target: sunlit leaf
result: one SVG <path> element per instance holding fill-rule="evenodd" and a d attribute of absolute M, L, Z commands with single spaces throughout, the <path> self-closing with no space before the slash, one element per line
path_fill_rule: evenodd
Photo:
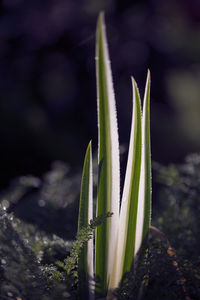
<path fill-rule="evenodd" d="M 81 188 L 80 201 L 79 210 L 78 229 L 78 233 L 82 228 L 87 227 L 93 217 L 93 186 L 92 163 L 92 159 L 91 142 L 90 142 L 87 149 L 85 157 L 82 176 Z M 83 248 L 80 255 L 78 263 L 79 275 L 80 296 L 85 297 L 87 293 L 91 300 L 92 289 L 91 286 L 92 286 L 91 282 L 93 277 L 93 239 L 90 239 L 87 243 Z"/>
<path fill-rule="evenodd" d="M 133 107 L 132 122 L 130 140 L 128 158 L 124 187 L 121 206 L 120 217 L 117 246 L 114 266 L 110 283 L 110 289 L 116 288 L 121 280 L 122 275 L 130 270 L 134 257 L 136 230 L 137 211 L 138 205 L 139 183 L 140 178 L 141 162 L 141 140 L 142 136 L 141 129 L 141 111 L 140 98 L 138 90 L 134 79 L 132 79 L 133 89 Z"/>
<path fill-rule="evenodd" d="M 114 257 L 113 254 L 115 249 L 117 230 L 119 218 L 120 177 L 119 174 L 119 148 L 117 122 L 116 114 L 115 101 L 109 57 L 105 31 L 104 18 L 103 14 L 101 13 L 98 20 L 97 29 L 96 54 L 96 60 L 98 111 L 98 134 L 99 138 L 98 153 L 99 177 L 97 207 L 97 215 L 104 214 L 108 212 L 113 212 L 113 216 L 103 224 L 97 228 L 96 234 L 95 273 L 96 277 L 100 280 L 100 287 L 99 291 L 106 292 Z"/>
<path fill-rule="evenodd" d="M 141 244 L 148 232 L 150 224 L 151 212 L 151 160 L 150 137 L 150 71 L 148 71 L 146 85 L 143 105 L 142 122 L 142 149 L 141 172 L 140 178 L 139 197 L 139 202 L 137 216 L 137 221 L 135 254 L 137 253 L 141 246 Z"/>

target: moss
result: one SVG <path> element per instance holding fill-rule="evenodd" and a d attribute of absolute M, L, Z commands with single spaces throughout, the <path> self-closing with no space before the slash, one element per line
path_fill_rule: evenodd
<path fill-rule="evenodd" d="M 72 242 L 72 236 L 75 240 L 77 216 L 78 194 L 80 183 L 80 175 L 71 173 L 65 164 L 56 163 L 51 170 L 41 179 L 30 176 L 16 179 L 7 190 L 1 193 L 0 228 L 0 299 L 39 299 L 43 300 L 50 299 L 77 299 L 77 280 L 76 265 L 81 243 L 88 239 L 92 228 L 85 228 L 83 235 Z M 195 154 L 188 157 L 183 165 L 177 165 L 163 166 L 157 163 L 153 163 L 153 170 L 154 190 L 157 196 L 153 208 L 153 225 L 163 232 L 166 238 L 162 241 L 160 236 L 150 230 L 146 250 L 142 251 L 138 262 L 133 271 L 126 275 L 121 286 L 115 293 L 117 299 L 186 299 L 186 295 L 194 300 L 199 299 L 200 291 L 200 256 L 199 252 L 200 246 L 200 207 L 199 203 L 200 185 L 200 156 Z M 69 276 L 67 281 L 67 271 Z"/>

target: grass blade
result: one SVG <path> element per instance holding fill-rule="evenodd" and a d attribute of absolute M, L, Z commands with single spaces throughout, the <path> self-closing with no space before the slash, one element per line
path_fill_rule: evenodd
<path fill-rule="evenodd" d="M 85 157 L 82 176 L 81 188 L 80 201 L 79 210 L 78 229 L 78 233 L 83 227 L 87 227 L 93 217 L 93 190 L 92 159 L 91 142 L 90 142 L 87 149 Z M 78 262 L 79 276 L 79 291 L 82 298 L 80 299 L 85 299 L 85 297 L 92 299 L 92 292 L 91 283 L 93 276 L 93 239 L 90 239 L 87 244 L 88 245 L 83 246 Z"/>
<path fill-rule="evenodd" d="M 120 219 L 118 237 L 117 249 L 115 261 L 116 261 L 115 268 L 113 269 L 112 278 L 109 288 L 113 289 L 117 287 L 124 273 L 130 271 L 134 256 L 135 243 L 136 231 L 136 223 L 138 202 L 139 186 L 140 173 L 141 161 L 141 140 L 142 136 L 141 129 L 141 111 L 140 98 L 138 90 L 135 82 L 132 77 L 133 91 L 133 107 L 132 122 L 130 139 L 128 159 L 123 193 L 122 200 L 120 215 Z"/>
<path fill-rule="evenodd" d="M 137 216 L 137 222 L 135 254 L 137 253 L 141 246 L 142 242 L 146 236 L 148 232 L 150 224 L 151 214 L 151 166 L 150 131 L 150 72 L 148 69 L 145 91 L 143 106 L 142 123 L 142 154 L 141 169 L 139 195 L 139 202 Z"/>
<path fill-rule="evenodd" d="M 106 292 L 113 262 L 113 255 L 115 246 L 119 216 L 120 179 L 119 170 L 119 150 L 118 133 L 116 113 L 115 102 L 110 64 L 105 30 L 104 17 L 102 12 L 98 18 L 97 31 L 96 56 L 97 93 L 98 102 L 98 133 L 99 139 L 98 152 L 99 174 L 99 180 L 97 202 L 97 216 L 106 214 L 108 212 L 113 212 L 112 218 L 107 219 L 105 223 L 98 227 L 96 231 L 96 242 L 95 265 L 95 275 L 100 281 L 100 288 L 95 288 L 101 292 Z"/>

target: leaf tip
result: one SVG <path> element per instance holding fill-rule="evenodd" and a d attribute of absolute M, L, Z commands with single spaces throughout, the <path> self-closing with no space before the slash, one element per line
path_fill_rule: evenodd
<path fill-rule="evenodd" d="M 105 15 L 104 11 L 101 11 L 99 14 L 98 19 L 98 23 L 97 21 L 98 27 L 102 28 L 100 27 L 104 26 L 105 22 Z"/>
<path fill-rule="evenodd" d="M 139 95 L 139 92 L 137 84 L 133 76 L 131 76 L 132 86 L 133 90 L 133 94 L 135 98 L 135 95 Z"/>
<path fill-rule="evenodd" d="M 91 148 L 92 144 L 92 140 L 90 140 L 88 146 L 89 150 Z"/>
<path fill-rule="evenodd" d="M 133 89 L 136 89 L 137 88 L 137 84 L 133 76 L 131 76 L 131 80 Z"/>
<path fill-rule="evenodd" d="M 151 74 L 149 68 L 147 71 L 147 81 L 150 82 L 151 78 Z"/>
<path fill-rule="evenodd" d="M 133 76 L 131 76 L 132 85 L 133 84 L 135 83 L 135 80 Z"/>

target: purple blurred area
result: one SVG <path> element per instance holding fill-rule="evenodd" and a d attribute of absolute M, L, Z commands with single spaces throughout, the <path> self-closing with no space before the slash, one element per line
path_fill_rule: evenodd
<path fill-rule="evenodd" d="M 151 70 L 152 81 L 151 102 L 152 159 L 164 163 L 181 161 L 188 152 L 199 151 L 200 143 L 200 4 L 198 0 L 139 1 L 121 0 L 78 0 L 74 1 L 70 0 L 2 0 L 0 6 L 0 154 L 0 170 L 1 186 L 7 185 L 10 179 L 16 176 L 29 173 L 40 175 L 49 168 L 51 161 L 62 160 L 76 168 L 82 165 L 85 150 L 88 143 L 92 137 L 95 150 L 97 145 L 95 59 L 95 35 L 97 15 L 101 10 L 105 11 L 118 114 L 120 137 L 120 142 L 126 146 L 129 138 L 132 103 L 130 75 L 134 75 L 143 97 L 147 68 Z"/>

